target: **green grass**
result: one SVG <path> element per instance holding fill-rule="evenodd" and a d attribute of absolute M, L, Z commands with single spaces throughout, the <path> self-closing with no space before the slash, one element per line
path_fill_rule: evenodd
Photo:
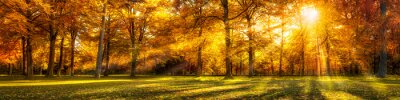
<path fill-rule="evenodd" d="M 255 77 L 251 78 L 243 77 L 237 77 L 233 80 L 225 80 L 220 76 L 205 76 L 201 77 L 187 76 L 139 76 L 135 78 L 130 78 L 127 76 L 115 76 L 99 79 L 94 79 L 89 76 L 69 77 L 63 77 L 48 79 L 41 76 L 35 77 L 35 80 L 25 80 L 20 76 L 8 77 L 0 76 L 0 100 L 9 99 L 201 99 L 239 99 L 243 98 L 254 99 L 354 99 L 400 99 L 400 79 L 395 76 L 383 79 L 379 79 L 372 77 L 316 77 L 312 76 L 300 77 Z"/>

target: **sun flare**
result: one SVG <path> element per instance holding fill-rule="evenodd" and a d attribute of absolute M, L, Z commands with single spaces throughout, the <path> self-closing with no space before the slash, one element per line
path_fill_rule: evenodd
<path fill-rule="evenodd" d="M 307 22 L 315 22 L 313 21 L 317 20 L 318 16 L 318 12 L 316 8 L 314 7 L 303 7 L 301 11 L 301 15 L 306 21 Z"/>

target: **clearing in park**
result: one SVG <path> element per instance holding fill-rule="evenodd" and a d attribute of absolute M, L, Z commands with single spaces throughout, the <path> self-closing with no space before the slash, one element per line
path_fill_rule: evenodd
<path fill-rule="evenodd" d="M 123 99 L 136 100 L 183 99 L 187 100 L 198 99 L 216 100 L 225 99 L 278 99 L 291 100 L 295 99 L 342 100 L 357 100 L 361 99 L 384 100 L 400 100 L 400 0 L 0 0 L 0 100 L 34 100 L 51 99 L 55 100 L 74 99 Z"/>
<path fill-rule="evenodd" d="M 80 76 L 78 77 L 66 77 L 50 79 L 42 77 L 35 77 L 35 80 L 20 80 L 22 77 L 13 77 L 13 80 L 6 77 L 0 77 L 0 99 L 79 99 L 143 99 L 147 100 L 156 99 L 241 99 L 349 99 L 353 100 L 358 99 L 387 99 L 398 100 L 400 96 L 400 82 L 398 76 L 390 76 L 381 80 L 373 77 L 350 77 L 334 76 L 330 77 L 326 76 L 320 77 L 311 76 L 297 77 L 286 76 L 284 77 L 255 77 L 251 78 L 245 77 L 236 77 L 232 80 L 223 80 L 223 77 L 217 76 L 204 76 L 200 77 L 188 76 L 138 76 L 134 79 L 127 76 L 112 76 L 95 80 L 92 76 Z"/>

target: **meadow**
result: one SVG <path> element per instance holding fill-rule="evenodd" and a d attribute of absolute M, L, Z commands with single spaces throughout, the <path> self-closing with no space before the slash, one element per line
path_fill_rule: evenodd
<path fill-rule="evenodd" d="M 353 99 L 400 99 L 400 79 L 396 76 L 391 76 L 381 79 L 373 77 L 361 76 L 354 77 L 332 76 L 305 76 L 301 77 L 291 76 L 280 77 L 270 76 L 254 77 L 250 78 L 243 76 L 239 76 L 232 80 L 223 80 L 223 76 L 204 76 L 200 77 L 188 76 L 137 76 L 135 79 L 128 76 L 119 75 L 96 79 L 91 76 L 86 76 L 46 78 L 42 76 L 35 76 L 35 80 L 23 80 L 23 76 L 0 76 L 0 99 L 4 100 L 9 99 L 147 99 L 236 99 Z"/>

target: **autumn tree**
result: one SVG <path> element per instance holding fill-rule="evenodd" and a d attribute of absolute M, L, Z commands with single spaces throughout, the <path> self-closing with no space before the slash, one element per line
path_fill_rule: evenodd
<path fill-rule="evenodd" d="M 103 49 L 103 41 L 105 33 L 106 19 L 107 8 L 108 0 L 104 0 L 102 3 L 102 17 L 101 28 L 99 41 L 98 46 L 97 58 L 96 63 L 96 72 L 95 76 L 96 78 L 100 78 L 101 74 L 102 59 Z"/>
<path fill-rule="evenodd" d="M 46 10 L 47 4 L 42 1 L 33 1 L 29 0 L 19 1 L 12 1 L 2 0 L 0 3 L 3 5 L 1 6 L 11 10 L 11 12 L 6 15 L 11 15 L 15 17 L 16 18 L 21 18 L 17 20 L 21 20 L 24 22 L 20 22 L 19 25 L 21 25 L 19 29 L 18 28 L 20 34 L 21 32 L 22 50 L 22 64 L 24 69 L 26 65 L 27 71 L 26 78 L 28 79 L 32 79 L 33 77 L 33 66 L 32 51 L 32 38 L 35 32 L 36 33 L 39 29 L 39 28 L 43 30 L 45 29 L 42 23 L 40 23 L 40 19 L 43 15 L 42 11 L 45 12 L 49 10 Z"/>

